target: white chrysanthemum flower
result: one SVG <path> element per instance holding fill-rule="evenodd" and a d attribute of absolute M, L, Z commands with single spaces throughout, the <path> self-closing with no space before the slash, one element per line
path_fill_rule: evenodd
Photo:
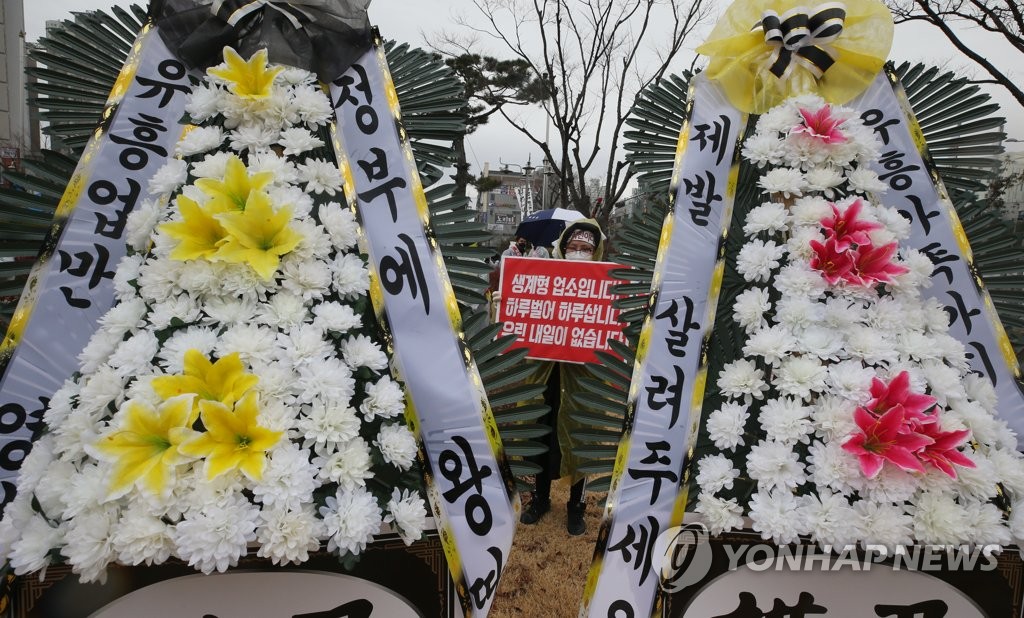
<path fill-rule="evenodd" d="M 818 196 L 811 195 L 798 198 L 790 208 L 790 215 L 793 221 L 797 225 L 816 226 L 820 225 L 821 220 L 832 215 L 832 211 L 828 201 Z"/>
<path fill-rule="evenodd" d="M 145 250 L 156 227 L 162 220 L 165 213 L 162 204 L 157 200 L 147 199 L 136 205 L 127 218 L 125 226 L 125 242 L 132 249 L 139 251 Z"/>
<path fill-rule="evenodd" d="M 863 538 L 867 544 L 882 545 L 892 550 L 899 546 L 913 545 L 914 541 L 912 537 L 913 521 L 910 515 L 906 513 L 902 505 L 885 502 L 877 502 L 870 500 L 860 500 L 852 504 L 859 520 L 858 526 L 863 532 Z"/>
<path fill-rule="evenodd" d="M 34 492 L 42 479 L 48 472 L 55 462 L 55 446 L 53 434 L 46 433 L 33 443 L 32 449 L 27 453 L 21 463 L 18 479 L 19 489 L 18 495 Z"/>
<path fill-rule="evenodd" d="M 143 327 L 146 323 L 145 318 L 147 310 L 145 302 L 141 298 L 136 297 L 119 303 L 109 310 L 99 321 L 100 325 L 110 330 L 110 332 L 123 334 Z"/>
<path fill-rule="evenodd" d="M 305 128 L 299 127 L 290 127 L 281 131 L 278 144 L 284 148 L 283 155 L 298 155 L 303 153 L 323 146 L 324 142 L 318 137 Z"/>
<path fill-rule="evenodd" d="M 716 447 L 722 450 L 731 450 L 744 443 L 744 428 L 749 417 L 748 406 L 733 402 L 727 402 L 722 404 L 721 408 L 711 413 L 708 418 L 706 425 L 710 438 L 714 443 Z"/>
<path fill-rule="evenodd" d="M 865 194 L 879 194 L 883 193 L 888 189 L 888 185 L 879 179 L 877 173 L 865 167 L 860 167 L 846 172 L 846 181 L 850 189 L 856 193 Z"/>
<path fill-rule="evenodd" d="M 869 364 L 889 363 L 895 360 L 898 355 L 894 346 L 895 342 L 888 340 L 879 332 L 869 327 L 863 326 L 851 326 L 846 332 L 846 350 L 852 358 L 861 359 Z"/>
<path fill-rule="evenodd" d="M 814 255 L 814 249 L 810 242 L 815 241 L 824 243 L 826 239 L 819 226 L 797 226 L 792 229 L 788 240 L 785 245 L 791 261 L 798 259 L 809 263 Z"/>
<path fill-rule="evenodd" d="M 385 461 L 404 471 L 410 468 L 416 459 L 417 451 L 417 446 L 415 438 L 408 427 L 398 423 L 383 424 L 373 444 L 379 450 Z"/>
<path fill-rule="evenodd" d="M 784 205 L 776 202 L 766 202 L 754 208 L 748 213 L 743 230 L 747 236 L 754 236 L 760 233 L 773 234 L 787 230 L 789 215 Z"/>
<path fill-rule="evenodd" d="M 160 344 L 155 334 L 147 330 L 141 330 L 119 344 L 109 358 L 109 364 L 118 375 L 125 377 L 144 372 L 147 369 L 160 348 Z"/>
<path fill-rule="evenodd" d="M 830 393 L 849 401 L 864 404 L 870 397 L 869 391 L 873 378 L 877 376 L 874 370 L 865 366 L 859 361 L 842 361 L 829 366 L 827 381 Z"/>
<path fill-rule="evenodd" d="M 321 485 L 317 478 L 317 469 L 310 463 L 310 451 L 300 448 L 292 442 L 284 442 L 269 452 L 266 467 L 262 476 L 252 487 L 254 499 L 265 506 L 285 510 L 298 510 L 302 504 L 311 503 L 313 499 L 313 491 Z"/>
<path fill-rule="evenodd" d="M 229 133 L 229 137 L 231 148 L 238 152 L 250 151 L 254 152 L 267 151 L 276 143 L 279 134 L 277 129 L 259 124 L 250 124 L 246 123 L 239 126 Z"/>
<path fill-rule="evenodd" d="M 78 356 L 80 370 L 83 374 L 94 372 L 99 365 L 107 360 L 122 341 L 122 336 L 105 329 L 99 329 L 93 335 Z"/>
<path fill-rule="evenodd" d="M 118 300 L 123 301 L 136 297 L 137 294 L 135 286 L 131 283 L 137 278 L 145 256 L 138 254 L 131 254 L 122 258 L 118 264 L 113 280 L 114 289 Z"/>
<path fill-rule="evenodd" d="M 783 297 L 793 297 L 800 296 L 815 299 L 823 297 L 828 287 L 827 283 L 819 272 L 811 269 L 806 262 L 791 262 L 781 268 L 774 281 L 776 290 L 780 292 Z"/>
<path fill-rule="evenodd" d="M 344 402 L 328 402 L 318 400 L 302 408 L 303 412 L 296 423 L 296 428 L 303 439 L 302 448 L 311 448 L 318 453 L 330 452 L 347 443 L 357 436 L 361 423 L 354 410 Z"/>
<path fill-rule="evenodd" d="M 184 356 L 190 350 L 197 350 L 208 357 L 217 346 L 219 342 L 216 329 L 206 327 L 190 327 L 176 331 L 164 343 L 158 354 L 161 366 L 170 374 L 182 373 L 184 369 Z"/>
<path fill-rule="evenodd" d="M 72 462 L 58 460 L 50 462 L 35 488 L 33 495 L 43 512 L 50 518 L 64 518 L 66 507 L 65 498 L 77 476 L 77 470 Z M 19 476 L 19 491 L 31 491 L 30 487 L 24 487 Z M 39 446 L 38 440 L 33 446 L 32 454 Z"/>
<path fill-rule="evenodd" d="M 817 358 L 804 356 L 786 358 L 781 363 L 772 380 L 773 385 L 783 394 L 793 396 L 805 400 L 810 399 L 813 393 L 820 393 L 826 389 L 827 367 Z"/>
<path fill-rule="evenodd" d="M 193 87 L 186 101 L 185 110 L 189 116 L 191 121 L 197 123 L 210 119 L 217 115 L 220 111 L 222 96 L 222 91 L 218 88 L 212 87 L 204 82 Z"/>
<path fill-rule="evenodd" d="M 178 142 L 175 148 L 175 155 L 182 157 L 189 157 L 216 149 L 223 143 L 225 135 L 222 129 L 217 126 L 209 126 L 205 127 L 197 127 L 186 133 L 182 140 Z"/>
<path fill-rule="evenodd" d="M 921 371 L 929 386 L 929 393 L 936 398 L 939 405 L 946 406 L 952 402 L 966 399 L 966 393 L 960 380 L 960 372 L 954 368 L 937 361 L 926 361 L 921 364 Z"/>
<path fill-rule="evenodd" d="M 311 128 L 325 124 L 334 113 L 330 102 L 323 92 L 310 84 L 303 84 L 293 89 L 292 94 L 291 105 L 301 121 Z"/>
<path fill-rule="evenodd" d="M 179 325 L 196 322 L 200 318 L 201 310 L 193 298 L 188 293 L 181 293 L 170 297 L 163 302 L 158 304 L 151 309 L 147 317 L 153 328 L 159 330 L 167 328 L 176 320 Z"/>
<path fill-rule="evenodd" d="M 824 318 L 824 304 L 802 296 L 790 296 L 781 298 L 776 305 L 776 313 L 775 318 L 777 322 L 794 332 L 799 332 L 811 326 L 822 322 Z"/>
<path fill-rule="evenodd" d="M 171 296 L 179 294 L 182 290 L 177 284 L 177 280 L 182 267 L 181 263 L 166 259 L 155 259 L 151 257 L 142 264 L 137 282 L 140 287 L 140 295 L 151 305 L 167 301 Z M 155 238 L 160 239 L 166 236 L 158 233 Z"/>
<path fill-rule="evenodd" d="M 800 514 L 800 500 L 787 491 L 767 491 L 763 488 L 751 497 L 749 514 L 752 529 L 760 533 L 762 539 L 771 539 L 778 544 L 787 544 L 799 541 L 799 535 L 805 533 L 807 526 Z"/>
<path fill-rule="evenodd" d="M 849 503 L 844 496 L 820 488 L 816 493 L 804 496 L 801 511 L 801 519 L 805 521 L 814 539 L 821 545 L 830 545 L 834 547 L 854 546 L 862 535 L 862 531 L 858 526 L 859 521 Z"/>
<path fill-rule="evenodd" d="M 132 565 L 152 565 L 164 563 L 174 552 L 173 528 L 161 517 L 151 511 L 146 504 L 140 501 L 134 501 L 122 512 L 120 520 L 112 532 L 112 546 L 120 563 Z"/>
<path fill-rule="evenodd" d="M 984 409 L 990 413 L 994 413 L 996 409 L 998 401 L 998 397 L 993 386 L 991 381 L 987 378 L 973 373 L 965 375 L 963 383 L 966 392 L 971 401 L 975 401 L 981 405 Z"/>
<path fill-rule="evenodd" d="M 808 450 L 808 473 L 811 480 L 818 489 L 828 488 L 837 493 L 844 495 L 850 495 L 859 487 L 863 485 L 863 477 L 856 457 L 842 449 L 840 440 L 835 439 L 824 443 L 814 439 Z"/>
<path fill-rule="evenodd" d="M 733 310 L 733 316 L 737 323 L 746 329 L 747 333 L 767 325 L 766 314 L 770 311 L 771 307 L 768 289 L 754 286 L 747 288 L 737 296 Z"/>
<path fill-rule="evenodd" d="M 778 398 L 766 401 L 761 410 L 759 418 L 761 427 L 765 430 L 768 440 L 791 445 L 797 442 L 808 443 L 808 435 L 812 430 L 812 423 L 809 417 L 811 409 L 798 400 L 789 398 Z"/>
<path fill-rule="evenodd" d="M 979 547 L 992 545 L 1003 546 L 1010 545 L 1013 541 L 1011 533 L 1004 520 L 1003 511 L 995 504 L 977 501 L 967 501 L 965 508 L 965 516 L 968 523 L 966 527 L 967 541 L 973 545 Z"/>
<path fill-rule="evenodd" d="M 773 241 L 766 241 L 755 239 L 745 244 L 741 249 L 737 257 L 736 266 L 738 272 L 749 282 L 759 281 L 761 282 L 768 281 L 773 271 L 779 268 L 780 262 L 786 253 L 785 245 L 779 245 Z"/>
<path fill-rule="evenodd" d="M 207 575 L 214 571 L 223 572 L 238 563 L 238 559 L 246 555 L 249 542 L 255 542 L 260 510 L 242 495 L 236 494 L 215 502 L 204 502 L 197 508 L 185 514 L 185 518 L 174 527 L 174 539 L 178 555 L 190 565 Z"/>
<path fill-rule="evenodd" d="M 211 322 L 227 327 L 238 325 L 247 324 L 254 320 L 257 312 L 257 306 L 255 302 L 245 299 L 225 297 L 208 299 L 202 308 Z"/>
<path fill-rule="evenodd" d="M 345 338 L 342 342 L 340 348 L 345 362 L 354 370 L 364 367 L 377 371 L 384 371 L 388 366 L 388 358 L 378 343 L 363 335 L 356 335 Z"/>
<path fill-rule="evenodd" d="M 192 175 L 198 178 L 206 178 L 223 179 L 226 173 L 226 167 L 228 162 L 233 156 L 237 156 L 230 152 L 222 150 L 217 152 L 206 155 L 201 161 L 193 162 L 191 171 Z"/>
<path fill-rule="evenodd" d="M 311 324 L 300 324 L 285 333 L 279 333 L 277 339 L 278 348 L 284 350 L 287 356 L 286 360 L 293 368 L 324 361 L 334 353 L 334 346 L 324 336 L 323 330 Z"/>
<path fill-rule="evenodd" d="M 313 218 L 293 220 L 291 227 L 303 237 L 295 250 L 282 260 L 286 262 L 291 260 L 302 261 L 310 261 L 314 260 L 328 262 L 331 254 L 334 250 L 334 246 L 330 237 L 322 226 L 317 225 Z"/>
<path fill-rule="evenodd" d="M 167 160 L 154 174 L 150 179 L 148 185 L 148 191 L 150 195 L 158 196 L 171 193 L 185 183 L 188 177 L 188 164 L 182 159 L 173 158 Z"/>
<path fill-rule="evenodd" d="M 770 170 L 759 179 L 757 185 L 770 194 L 780 194 L 784 197 L 788 198 L 790 197 L 801 196 L 806 186 L 806 182 L 804 176 L 798 169 L 788 168 L 778 168 Z"/>
<path fill-rule="evenodd" d="M 281 264 L 281 272 L 283 279 L 282 285 L 283 289 L 291 292 L 306 301 L 315 300 L 321 300 L 329 291 L 333 278 L 330 266 L 322 260 L 283 260 Z"/>
<path fill-rule="evenodd" d="M 862 496 L 866 495 L 868 499 L 880 502 L 902 503 L 908 501 L 920 487 L 920 479 L 915 475 L 893 466 L 884 466 L 876 477 L 865 482 L 864 486 L 859 490 Z"/>
<path fill-rule="evenodd" d="M 400 385 L 385 374 L 376 382 L 366 386 L 366 395 L 359 409 L 367 423 L 377 418 L 393 418 L 403 413 L 405 408 L 404 394 Z"/>
<path fill-rule="evenodd" d="M 248 158 L 248 162 L 247 169 L 250 174 L 255 174 L 263 172 L 268 172 L 273 174 L 273 182 L 278 185 L 284 185 L 296 182 L 297 178 L 297 173 L 294 163 L 285 157 L 279 156 L 272 151 L 251 154 Z"/>
<path fill-rule="evenodd" d="M 359 238 L 359 227 L 354 215 L 350 209 L 335 202 L 330 202 L 320 207 L 319 214 L 322 224 L 329 234 L 334 245 L 339 250 L 347 250 L 355 246 Z"/>
<path fill-rule="evenodd" d="M 53 526 L 39 514 L 34 514 L 19 531 L 21 536 L 13 543 L 7 558 L 15 574 L 20 575 L 43 571 L 51 562 L 53 549 L 62 545 L 64 541 L 65 526 Z"/>
<path fill-rule="evenodd" d="M 426 524 L 427 513 L 423 499 L 411 491 L 394 488 L 387 506 L 388 515 L 382 520 L 386 523 L 393 523 L 397 528 L 399 534 L 407 546 L 420 539 Z"/>
<path fill-rule="evenodd" d="M 354 393 L 356 384 L 350 369 L 342 360 L 334 357 L 322 360 L 303 364 L 299 366 L 297 371 L 298 375 L 295 385 L 299 390 L 298 400 L 306 404 L 312 401 L 315 396 L 329 401 L 349 401 Z"/>
<path fill-rule="evenodd" d="M 334 273 L 334 284 L 337 292 L 344 300 L 354 300 L 357 296 L 365 295 L 369 288 L 369 273 L 361 257 L 354 253 L 348 253 L 335 258 L 333 267 Z"/>
<path fill-rule="evenodd" d="M 962 505 L 957 504 L 955 496 L 931 491 L 924 491 L 910 499 L 915 508 L 912 512 L 915 539 L 918 543 L 934 545 L 959 544 L 967 541 L 970 534 L 967 513 Z"/>
<path fill-rule="evenodd" d="M 70 489 L 63 499 L 66 505 L 65 518 L 73 518 L 105 502 L 109 492 L 109 479 L 105 469 L 92 462 L 83 466 L 80 472 L 71 484 Z M 61 430 L 74 425 L 74 412 L 65 424 L 57 429 L 56 450 L 61 451 L 67 451 L 62 442 Z M 93 444 L 99 439 L 98 424 L 94 422 L 89 428 L 91 434 L 86 438 L 83 431 L 79 435 L 85 439 L 81 444 Z"/>
<path fill-rule="evenodd" d="M 798 335 L 795 351 L 810 355 L 822 360 L 838 361 L 846 356 L 844 349 L 844 341 L 841 332 L 824 326 L 814 325 L 806 328 Z"/>
<path fill-rule="evenodd" d="M 260 546 L 257 552 L 258 557 L 269 558 L 274 565 L 300 564 L 308 561 L 310 552 L 318 551 L 320 543 L 319 538 L 324 535 L 326 529 L 323 522 L 318 518 L 313 504 L 305 504 L 293 509 L 277 506 L 260 510 L 256 533 L 256 539 Z"/>
<path fill-rule="evenodd" d="M 1012 492 L 1015 497 L 1024 497 L 1024 461 L 1020 453 L 1002 448 L 991 449 L 987 454 L 996 471 L 995 479 Z"/>
<path fill-rule="evenodd" d="M 770 327 L 757 330 L 751 334 L 742 350 L 745 356 L 761 356 L 769 365 L 778 365 L 782 359 L 790 355 L 797 346 L 797 340 L 789 329 L 780 325 L 775 325 Z"/>
<path fill-rule="evenodd" d="M 257 318 L 260 323 L 273 327 L 287 328 L 296 326 L 304 322 L 310 314 L 304 300 L 301 296 L 289 291 L 282 291 L 272 296 L 266 303 L 259 304 Z"/>
<path fill-rule="evenodd" d="M 318 477 L 325 482 L 337 483 L 342 489 L 349 490 L 365 487 L 366 481 L 374 476 L 372 469 L 371 453 L 369 445 L 361 437 L 357 437 L 338 447 L 337 451 L 331 454 L 318 456 L 313 459 L 313 465 L 319 468 Z"/>
<path fill-rule="evenodd" d="M 305 183 L 307 192 L 318 194 L 326 194 L 332 196 L 341 191 L 344 181 L 341 173 L 335 163 L 320 159 L 309 159 L 306 163 L 297 165 L 300 182 Z"/>
<path fill-rule="evenodd" d="M 834 196 L 836 192 L 836 188 L 843 183 L 844 179 L 842 172 L 838 168 L 826 166 L 827 167 L 816 167 L 809 170 L 805 173 L 806 189 L 810 191 L 815 191 L 823 193 L 826 197 L 830 198 Z"/>
<path fill-rule="evenodd" d="M 736 498 L 726 499 L 701 493 L 699 496 L 695 511 L 701 515 L 701 521 L 705 524 L 712 535 L 717 535 L 727 531 L 744 527 L 743 511 Z"/>
<path fill-rule="evenodd" d="M 277 350 L 275 345 L 276 337 L 276 330 L 264 326 L 243 323 L 229 327 L 219 338 L 214 349 L 218 357 L 222 357 L 237 352 L 245 363 L 252 364 L 259 362 L 266 363 L 276 358 Z M 261 389 L 263 384 L 261 379 Z"/>
<path fill-rule="evenodd" d="M 740 359 L 724 366 L 718 378 L 718 386 L 724 396 L 736 399 L 742 399 L 749 405 L 753 399 L 762 399 L 768 386 L 764 379 L 764 372 L 756 367 L 753 362 L 745 359 Z"/>
<path fill-rule="evenodd" d="M 314 324 L 328 332 L 343 333 L 361 327 L 362 323 L 361 319 L 355 312 L 350 305 L 343 304 L 333 301 L 318 304 L 313 307 L 312 311 L 315 316 Z"/>
<path fill-rule="evenodd" d="M 724 455 L 719 454 L 715 455 L 706 455 L 698 461 L 698 473 L 695 480 L 701 489 L 702 495 L 713 495 L 724 489 L 732 489 L 734 480 L 739 477 L 740 471 L 733 467 L 733 463 Z"/>
<path fill-rule="evenodd" d="M 95 372 L 82 378 L 81 382 L 82 386 L 79 396 L 80 405 L 90 410 L 100 410 L 106 408 L 108 404 L 112 402 L 118 406 L 123 398 L 123 390 L 126 382 L 129 378 L 133 378 L 139 373 L 126 373 L 116 370 L 109 365 L 103 364 Z"/>
<path fill-rule="evenodd" d="M 742 153 L 745 158 L 760 167 L 777 164 L 781 161 L 779 154 L 783 142 L 775 135 L 758 131 L 757 133 L 745 141 L 743 146 Z"/>
<path fill-rule="evenodd" d="M 379 530 L 382 522 L 382 513 L 374 497 L 362 487 L 351 491 L 339 490 L 335 496 L 329 496 L 326 500 L 326 504 L 319 509 L 326 528 L 326 533 L 329 538 L 328 551 L 337 551 L 343 556 L 348 553 L 359 554 Z"/>
<path fill-rule="evenodd" d="M 804 464 L 800 462 L 791 445 L 769 440 L 764 440 L 753 446 L 747 457 L 747 470 L 750 478 L 759 482 L 759 487 L 765 491 L 775 488 L 781 488 L 787 490 L 795 489 L 807 481 Z"/>

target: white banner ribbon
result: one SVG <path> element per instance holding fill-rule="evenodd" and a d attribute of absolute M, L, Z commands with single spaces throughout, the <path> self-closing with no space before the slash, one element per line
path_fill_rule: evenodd
<path fill-rule="evenodd" d="M 897 209 L 912 222 L 912 236 L 903 244 L 917 249 L 929 257 L 935 265 L 932 277 L 933 286 L 923 291 L 944 305 L 951 318 L 950 333 L 964 344 L 972 370 L 991 379 L 997 393 L 999 415 L 1017 432 L 1019 449 L 1024 433 L 1024 394 L 1019 363 L 987 292 L 977 274 L 968 240 L 948 195 L 930 160 L 924 138 L 896 76 L 882 72 L 868 90 L 848 105 L 859 111 L 865 124 L 872 127 L 883 144 L 881 156 L 872 168 L 890 188 L 877 199 L 884 205 Z"/>
<path fill-rule="evenodd" d="M 659 534 L 680 523 L 687 496 L 681 491 L 688 449 L 697 432 L 706 378 L 706 357 L 703 347 L 713 325 L 724 265 L 722 249 L 731 218 L 736 178 L 736 145 L 746 125 L 746 115 L 731 107 L 718 85 L 698 75 L 691 84 L 690 100 L 692 107 L 680 135 L 671 192 L 674 201 L 664 224 L 652 286 L 653 308 L 642 329 L 627 407 L 626 429 L 620 443 L 593 564 L 590 570 L 580 616 L 630 618 L 651 616 L 659 581 L 661 558 L 653 551 Z"/>
<path fill-rule="evenodd" d="M 97 328 L 99 319 L 114 303 L 113 275 L 117 266 L 126 253 L 124 230 L 127 217 L 144 193 L 149 178 L 169 159 L 182 131 L 179 124 L 190 88 L 186 67 L 172 55 L 154 29 L 147 25 L 140 33 L 108 99 L 103 123 L 94 133 L 61 200 L 54 223 L 2 345 L 3 376 L 0 382 L 0 476 L 4 506 L 14 498 L 16 473 L 31 447 L 31 436 L 41 425 L 43 411 L 51 395 L 78 369 L 78 356 Z"/>
<path fill-rule="evenodd" d="M 507 466 L 479 374 L 461 334 L 461 318 L 437 241 L 427 231 L 429 212 L 410 147 L 400 123 L 400 111 L 380 40 L 330 88 L 336 110 L 339 160 L 346 179 L 345 192 L 363 227 L 371 275 L 371 298 L 393 345 L 393 359 L 398 376 L 404 383 L 412 411 L 406 415 L 425 448 L 429 496 L 439 527 L 450 569 L 466 616 L 486 616 L 512 543 L 519 506 L 518 495 Z"/>

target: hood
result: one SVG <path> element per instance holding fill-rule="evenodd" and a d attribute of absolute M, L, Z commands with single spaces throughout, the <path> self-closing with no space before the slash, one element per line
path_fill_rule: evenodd
<path fill-rule="evenodd" d="M 559 259 L 564 259 L 565 253 L 565 247 L 571 234 L 578 229 L 583 229 L 593 232 L 598 243 L 595 247 L 593 261 L 598 261 L 602 260 L 605 249 L 605 238 L 598 223 L 595 219 L 586 218 L 574 221 L 567 225 L 565 229 L 559 237 L 554 246 L 553 257 Z"/>

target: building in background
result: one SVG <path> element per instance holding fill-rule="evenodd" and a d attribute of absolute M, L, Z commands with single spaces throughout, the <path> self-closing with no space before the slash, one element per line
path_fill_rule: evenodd
<path fill-rule="evenodd" d="M 542 208 L 543 170 L 532 166 L 528 160 L 527 165 L 503 164 L 501 170 L 491 170 L 489 162 L 484 164 L 482 175 L 497 184 L 493 189 L 479 192 L 476 208 L 479 212 L 479 219 L 493 235 L 492 246 L 499 250 L 504 249 L 513 238 L 516 229 L 524 217 Z M 518 171 L 508 168 L 515 167 Z"/>
<path fill-rule="evenodd" d="M 30 117 L 27 99 L 25 68 L 27 59 L 26 54 L 23 0 L 4 0 L 0 5 L 0 169 L 1 176 L 6 170 L 20 170 L 21 158 L 37 154 L 40 148 L 38 122 Z"/>

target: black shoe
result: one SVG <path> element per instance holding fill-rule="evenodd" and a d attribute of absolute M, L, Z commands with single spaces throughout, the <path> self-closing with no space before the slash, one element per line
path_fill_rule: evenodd
<path fill-rule="evenodd" d="M 549 498 L 540 498 L 534 497 L 531 501 L 529 507 L 521 514 L 520 521 L 522 524 L 531 525 L 535 524 L 550 510 L 551 504 Z"/>
<path fill-rule="evenodd" d="M 573 536 L 578 536 L 586 533 L 586 526 L 584 518 L 586 503 L 570 504 L 567 505 L 567 521 L 566 525 L 568 533 Z"/>

